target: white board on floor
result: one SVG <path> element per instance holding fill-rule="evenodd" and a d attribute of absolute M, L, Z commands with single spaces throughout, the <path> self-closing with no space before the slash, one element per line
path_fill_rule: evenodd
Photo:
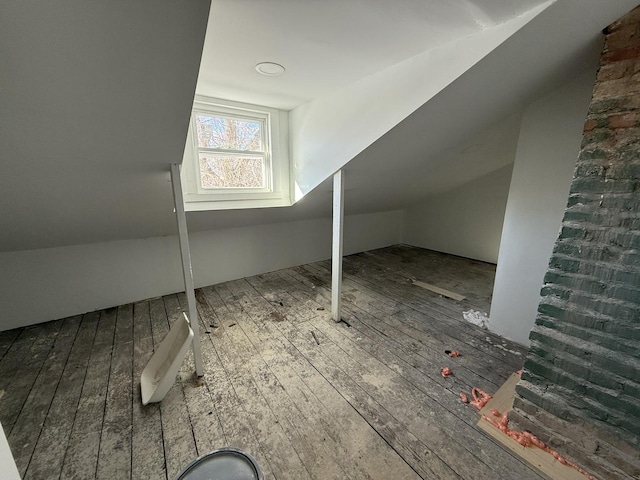
<path fill-rule="evenodd" d="M 20 480 L 20 476 L 5 435 L 1 423 L 0 426 L 0 464 L 2 467 L 2 478 L 8 480 Z"/>

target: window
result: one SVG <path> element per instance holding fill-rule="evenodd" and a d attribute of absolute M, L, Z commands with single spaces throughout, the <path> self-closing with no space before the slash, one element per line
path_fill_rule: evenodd
<path fill-rule="evenodd" d="M 273 109 L 197 96 L 192 113 L 189 136 L 183 162 L 182 179 L 186 210 L 198 210 L 290 205 L 289 197 L 289 167 L 287 141 L 288 113 Z"/>

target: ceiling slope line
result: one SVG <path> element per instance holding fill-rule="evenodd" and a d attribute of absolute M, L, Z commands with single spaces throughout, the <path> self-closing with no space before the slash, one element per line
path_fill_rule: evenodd
<path fill-rule="evenodd" d="M 299 200 L 381 137 L 426 103 L 485 57 L 553 3 L 549 1 L 505 23 L 438 46 L 397 64 L 293 109 L 290 113 L 290 138 L 295 188 L 295 202 Z"/>

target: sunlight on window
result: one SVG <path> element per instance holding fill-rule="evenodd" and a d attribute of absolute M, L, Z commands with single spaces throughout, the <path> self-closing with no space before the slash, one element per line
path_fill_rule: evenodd
<path fill-rule="evenodd" d="M 245 151 L 259 151 L 263 150 L 262 139 L 262 126 L 261 122 L 233 118 L 214 115 L 198 114 L 196 118 L 198 146 L 206 148 Z"/>
<path fill-rule="evenodd" d="M 239 155 L 229 155 L 201 154 L 199 159 L 200 171 L 200 176 L 202 188 L 263 188 L 266 186 L 265 181 L 265 167 L 263 159 L 259 157 L 251 157 Z"/>

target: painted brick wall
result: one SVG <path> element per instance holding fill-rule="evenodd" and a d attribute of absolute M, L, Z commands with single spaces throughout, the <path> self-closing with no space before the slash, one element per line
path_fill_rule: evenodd
<path fill-rule="evenodd" d="M 510 426 L 530 431 L 554 448 L 602 479 L 640 478 L 640 6 L 608 28 L 593 96 L 585 126 L 583 141 L 560 234 L 556 242 L 543 287 L 535 326 L 530 335 L 531 346 L 516 393 Z"/>

